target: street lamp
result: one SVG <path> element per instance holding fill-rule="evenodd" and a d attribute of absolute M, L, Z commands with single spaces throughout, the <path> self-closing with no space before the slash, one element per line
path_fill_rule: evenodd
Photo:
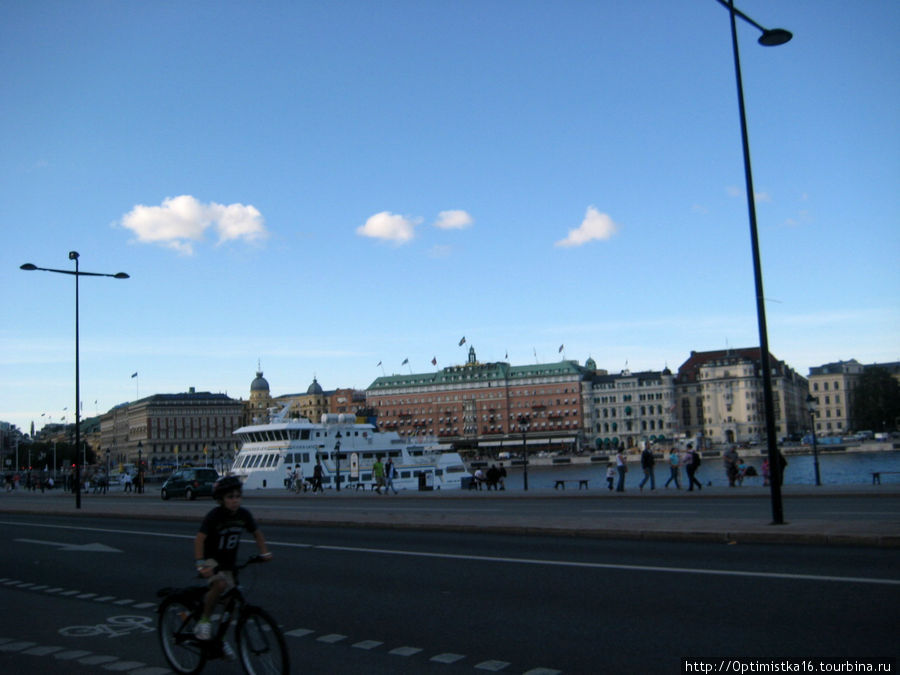
<path fill-rule="evenodd" d="M 754 193 L 745 107 L 737 37 L 736 17 L 739 17 L 762 32 L 758 42 L 764 46 L 776 46 L 784 44 L 793 37 L 789 31 L 782 29 L 766 29 L 736 8 L 733 0 L 716 0 L 729 11 L 738 99 L 751 239 L 760 345 L 760 363 L 763 378 L 764 406 L 769 464 L 772 477 L 770 483 L 773 524 L 784 524 L 781 490 L 781 467 L 775 430 L 774 400 L 771 375 L 761 267 Z"/>
<path fill-rule="evenodd" d="M 104 494 L 108 493 L 109 486 L 110 482 L 110 459 L 111 449 L 108 447 L 106 450 L 106 475 L 105 484 L 103 492 Z"/>
<path fill-rule="evenodd" d="M 522 434 L 523 444 L 523 465 L 524 491 L 528 491 L 528 461 L 526 437 L 530 421 L 529 417 L 519 414 L 518 421 Z"/>
<path fill-rule="evenodd" d="M 45 271 L 71 275 L 75 276 L 75 416 L 75 484 L 76 508 L 81 509 L 81 478 L 80 465 L 77 454 L 81 442 L 80 431 L 80 391 L 79 336 L 79 276 L 111 277 L 118 279 L 126 279 L 130 276 L 123 272 L 112 274 L 85 272 L 79 271 L 79 253 L 71 250 L 68 254 L 69 259 L 74 261 L 75 271 L 38 267 L 31 263 L 21 264 L 20 269 L 27 271 Z"/>
<path fill-rule="evenodd" d="M 137 486 L 137 491 L 139 494 L 143 493 L 144 481 L 142 458 L 142 441 L 138 441 L 137 447 L 138 453 L 138 463 Z"/>
<path fill-rule="evenodd" d="M 810 419 L 812 438 L 812 445 L 814 461 L 815 479 L 815 485 L 821 486 L 820 472 L 817 448 L 817 441 L 815 427 L 816 419 L 816 413 L 818 409 L 818 399 L 809 394 L 806 399 L 807 409 L 810 415 Z"/>
<path fill-rule="evenodd" d="M 336 465 L 336 489 L 339 493 L 340 489 L 340 462 L 341 434 L 339 430 L 336 435 L 335 451 Z"/>

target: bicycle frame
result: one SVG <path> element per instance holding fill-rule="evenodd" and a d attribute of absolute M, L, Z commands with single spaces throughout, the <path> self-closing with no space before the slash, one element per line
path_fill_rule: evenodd
<path fill-rule="evenodd" d="M 190 609 L 190 614 L 183 617 L 183 621 L 174 634 L 177 644 L 189 644 L 195 646 L 203 653 L 204 659 L 214 659 L 223 657 L 223 643 L 232 623 L 252 611 L 262 609 L 247 602 L 239 582 L 238 572 L 246 566 L 260 561 L 259 556 L 253 556 L 234 570 L 234 586 L 224 593 L 217 603 L 221 608 L 221 618 L 218 623 L 216 633 L 208 640 L 200 640 L 195 636 L 191 627 L 193 619 L 197 619 L 202 614 L 204 601 L 209 586 L 199 585 L 181 588 L 167 587 L 157 591 L 157 597 L 163 598 L 156 612 L 161 611 L 165 601 L 171 598 Z"/>

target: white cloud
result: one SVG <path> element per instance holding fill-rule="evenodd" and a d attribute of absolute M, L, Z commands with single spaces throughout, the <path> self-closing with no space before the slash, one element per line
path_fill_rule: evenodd
<path fill-rule="evenodd" d="M 474 221 L 471 215 L 467 212 L 463 210 L 447 210 L 439 212 L 437 221 L 433 224 L 440 229 L 463 229 L 472 225 Z"/>
<path fill-rule="evenodd" d="M 601 213 L 593 206 L 589 206 L 582 222 L 578 228 L 570 230 L 566 238 L 556 242 L 555 245 L 559 247 L 567 247 L 580 246 L 593 240 L 609 240 L 619 229 L 608 214 Z"/>
<path fill-rule="evenodd" d="M 371 215 L 364 225 L 355 229 L 358 235 L 390 241 L 400 244 L 406 243 L 413 239 L 415 235 L 414 228 L 421 223 L 422 218 L 411 218 L 394 214 L 386 211 Z"/>
<path fill-rule="evenodd" d="M 137 205 L 121 219 L 121 225 L 133 231 L 140 243 L 156 243 L 173 249 L 184 255 L 192 255 L 194 243 L 202 241 L 207 230 L 212 226 L 218 234 L 218 244 L 234 240 L 253 242 L 261 240 L 268 236 L 261 213 L 252 205 L 235 204 L 225 205 L 215 203 L 203 204 L 190 195 L 182 195 L 174 198 L 166 198 L 160 206 Z"/>

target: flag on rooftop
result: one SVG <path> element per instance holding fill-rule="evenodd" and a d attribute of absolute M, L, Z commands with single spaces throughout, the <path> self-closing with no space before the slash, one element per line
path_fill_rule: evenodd
<path fill-rule="evenodd" d="M 410 362 L 409 361 L 407 357 L 406 360 L 405 358 L 401 364 L 402 365 L 406 365 Z"/>
<path fill-rule="evenodd" d="M 562 353 L 564 349 L 564 344 L 561 344 L 558 350 L 559 353 Z"/>
<path fill-rule="evenodd" d="M 377 365 L 375 366 L 378 367 L 382 366 L 382 361 L 379 361 Z"/>
<path fill-rule="evenodd" d="M 432 365 L 436 366 L 437 364 L 437 360 L 435 355 L 432 360 Z"/>
<path fill-rule="evenodd" d="M 458 344 L 458 346 L 461 346 L 466 343 L 466 339 L 464 335 L 460 340 Z"/>
<path fill-rule="evenodd" d="M 131 376 L 131 378 L 136 378 L 138 376 L 138 372 L 134 372 Z"/>

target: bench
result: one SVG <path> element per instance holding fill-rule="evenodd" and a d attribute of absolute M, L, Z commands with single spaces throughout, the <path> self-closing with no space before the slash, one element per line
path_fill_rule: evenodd
<path fill-rule="evenodd" d="M 560 480 L 555 480 L 554 489 L 561 489 L 565 491 L 566 483 L 578 483 L 578 489 L 583 489 L 587 490 L 588 488 L 589 479 L 564 479 Z"/>
<path fill-rule="evenodd" d="M 872 472 L 872 483 L 873 485 L 877 484 L 881 485 L 881 474 L 900 474 L 900 471 L 879 471 L 877 472 Z"/>

